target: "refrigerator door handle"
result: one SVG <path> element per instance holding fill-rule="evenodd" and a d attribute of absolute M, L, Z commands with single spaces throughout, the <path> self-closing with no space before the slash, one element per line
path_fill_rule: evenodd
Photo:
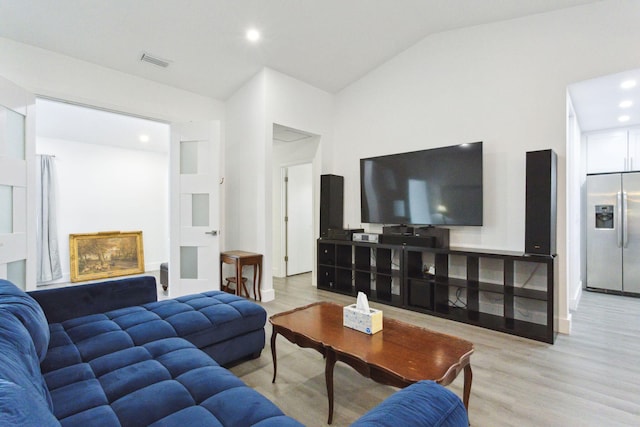
<path fill-rule="evenodd" d="M 625 249 L 628 245 L 628 223 L 627 219 L 628 211 L 628 207 L 627 209 L 628 203 L 627 192 L 623 190 L 622 195 L 622 211 L 623 215 L 622 219 L 623 223 L 623 233 L 622 244 Z"/>
<path fill-rule="evenodd" d="M 618 191 L 616 195 L 616 214 L 617 220 L 616 218 L 615 223 L 617 238 L 617 246 L 622 248 L 623 240 L 623 229 L 622 231 L 623 223 L 623 213 L 622 196 L 622 192 Z"/>

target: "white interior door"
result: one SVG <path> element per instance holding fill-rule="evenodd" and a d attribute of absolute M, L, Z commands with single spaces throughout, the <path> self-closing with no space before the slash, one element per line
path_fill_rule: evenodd
<path fill-rule="evenodd" d="M 35 97 L 23 89 L 0 77 L 0 277 L 8 280 L 25 290 L 35 289 L 35 222 L 34 197 L 35 177 L 34 172 L 35 144 L 34 129 Z"/>
<path fill-rule="evenodd" d="M 170 176 L 170 249 L 169 274 L 169 293 L 171 297 L 217 289 L 219 289 L 219 201 L 220 123 L 216 121 L 175 124 L 171 125 Z"/>
<path fill-rule="evenodd" d="M 287 212 L 287 253 L 286 257 L 287 263 L 287 276 L 311 271 L 313 264 L 313 234 L 312 163 L 288 167 L 287 175 L 287 196 L 286 200 Z"/>

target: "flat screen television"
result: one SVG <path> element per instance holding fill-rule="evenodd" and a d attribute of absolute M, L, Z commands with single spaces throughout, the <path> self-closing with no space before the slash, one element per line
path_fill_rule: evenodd
<path fill-rule="evenodd" d="M 361 222 L 366 223 L 420 225 L 444 225 L 481 226 L 483 222 L 483 168 L 482 141 L 465 144 L 369 158 L 360 160 L 361 212 Z"/>

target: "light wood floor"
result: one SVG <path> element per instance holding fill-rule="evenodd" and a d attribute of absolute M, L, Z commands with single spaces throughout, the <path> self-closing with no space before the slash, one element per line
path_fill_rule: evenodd
<path fill-rule="evenodd" d="M 475 344 L 475 352 L 471 359 L 473 376 L 469 413 L 472 426 L 640 426 L 640 299 L 584 292 L 578 310 L 573 315 L 573 330 L 571 335 L 558 335 L 554 346 L 409 311 L 372 303 L 372 307 L 384 310 L 384 315 L 467 339 Z M 236 365 L 231 370 L 245 382 L 277 404 L 284 412 L 310 427 L 327 425 L 327 405 L 323 359 L 316 351 L 300 348 L 278 335 L 277 348 L 279 370 L 276 384 L 271 383 L 273 371 L 269 341 L 272 328 L 267 324 L 267 345 L 260 358 Z M 346 426 L 394 392 L 394 388 L 381 385 L 363 377 L 346 365 L 337 363 L 334 375 L 335 405 L 333 426 Z M 345 305 L 355 302 L 352 298 L 316 289 L 312 284 L 310 273 L 283 279 L 274 279 L 276 300 L 262 304 L 270 315 L 321 300 L 334 301 Z M 449 388 L 462 397 L 463 378 L 461 374 Z"/>

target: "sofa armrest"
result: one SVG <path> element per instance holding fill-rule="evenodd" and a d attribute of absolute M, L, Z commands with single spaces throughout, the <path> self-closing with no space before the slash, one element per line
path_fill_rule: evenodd
<path fill-rule="evenodd" d="M 131 306 L 139 305 L 157 301 L 157 288 L 155 276 L 140 276 L 131 278 L 81 285 L 28 292 L 41 306 L 49 323 L 57 323 L 77 317 L 105 312 Z"/>
<path fill-rule="evenodd" d="M 395 393 L 354 422 L 350 427 L 394 427 L 401 426 L 424 427 L 469 427 L 468 418 L 466 409 L 458 396 L 448 389 L 432 381 L 420 381 Z"/>

